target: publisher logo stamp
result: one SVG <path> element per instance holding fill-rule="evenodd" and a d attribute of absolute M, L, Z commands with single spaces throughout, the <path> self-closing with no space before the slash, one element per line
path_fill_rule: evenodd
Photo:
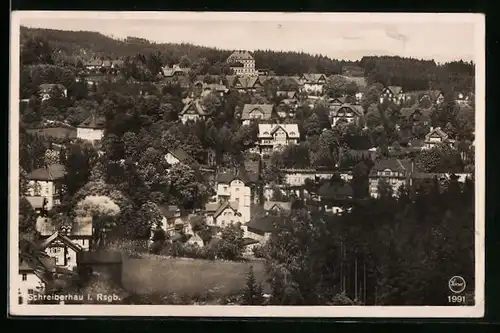
<path fill-rule="evenodd" d="M 466 287 L 466 283 L 464 279 L 460 276 L 454 276 L 449 280 L 448 284 L 450 291 L 456 294 L 458 294 L 464 291 Z"/>

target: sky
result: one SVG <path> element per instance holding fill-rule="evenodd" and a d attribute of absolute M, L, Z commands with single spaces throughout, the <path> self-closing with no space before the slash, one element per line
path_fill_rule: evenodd
<path fill-rule="evenodd" d="M 31 12 L 31 15 L 26 15 L 19 18 L 20 25 L 31 27 L 79 31 L 96 31 L 115 38 L 138 37 L 157 42 L 180 43 L 189 43 L 231 50 L 238 49 L 251 51 L 267 49 L 279 51 L 302 51 L 313 54 L 321 54 L 335 59 L 358 60 L 367 55 L 394 55 L 424 59 L 433 59 L 438 62 L 457 60 L 475 61 L 475 46 L 477 42 L 477 16 L 473 14 L 409 14 L 338 14 L 232 13 L 140 13 L 58 12 Z"/>

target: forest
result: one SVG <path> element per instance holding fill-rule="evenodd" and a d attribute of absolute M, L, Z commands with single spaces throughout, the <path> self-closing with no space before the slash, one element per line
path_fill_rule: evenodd
<path fill-rule="evenodd" d="M 432 60 L 426 60 L 387 56 L 377 57 L 365 57 L 355 62 L 304 53 L 284 51 L 257 50 L 253 53 L 256 63 L 256 68 L 270 71 L 279 76 L 290 75 L 300 75 L 304 73 L 323 73 L 329 75 L 342 73 L 342 69 L 356 66 L 364 70 L 364 74 L 370 83 L 378 82 L 384 85 L 402 86 L 405 91 L 415 90 L 440 89 L 446 92 L 462 91 L 474 91 L 474 84 L 475 68 L 473 63 L 461 61 L 439 64 Z M 21 27 L 21 45 L 26 44 L 31 38 L 44 38 L 53 48 L 53 62 L 58 63 L 75 64 L 79 61 L 85 61 L 94 58 L 118 59 L 133 58 L 139 54 L 146 55 L 158 55 L 161 64 L 171 66 L 177 63 L 181 63 L 187 67 L 197 64 L 201 67 L 206 67 L 199 74 L 207 74 L 210 67 L 222 65 L 233 50 L 225 50 L 188 44 L 181 44 L 155 43 L 142 39 L 129 37 L 123 40 L 114 39 L 103 35 L 97 32 L 83 31 L 65 31 L 45 29 L 34 29 Z M 209 66 L 203 66 L 206 62 Z"/>

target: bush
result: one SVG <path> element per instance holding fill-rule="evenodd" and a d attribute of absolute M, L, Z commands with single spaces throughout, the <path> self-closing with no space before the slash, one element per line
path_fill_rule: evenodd
<path fill-rule="evenodd" d="M 130 257 L 137 258 L 144 254 L 149 252 L 149 240 L 138 240 L 120 239 L 116 239 L 110 241 L 106 246 L 106 250 L 113 251 L 122 252 Z"/>
<path fill-rule="evenodd" d="M 253 255 L 257 258 L 265 258 L 265 247 L 262 245 L 257 245 L 252 248 Z"/>

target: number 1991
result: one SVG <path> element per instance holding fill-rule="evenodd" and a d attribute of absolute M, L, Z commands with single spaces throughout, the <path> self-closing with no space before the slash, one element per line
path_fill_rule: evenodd
<path fill-rule="evenodd" d="M 456 295 L 452 296 L 448 296 L 448 302 L 451 303 L 466 303 L 466 298 L 465 296 L 461 296 Z"/>

